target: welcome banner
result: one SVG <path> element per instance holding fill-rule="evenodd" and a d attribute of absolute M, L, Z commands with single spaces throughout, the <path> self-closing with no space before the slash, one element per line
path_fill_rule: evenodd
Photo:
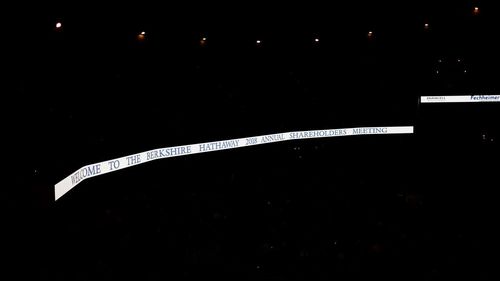
<path fill-rule="evenodd" d="M 170 147 L 155 149 L 102 162 L 93 164 L 87 165 L 77 170 L 55 185 L 55 201 L 84 180 L 137 165 L 146 163 L 155 160 L 188 155 L 230 149 L 292 140 L 318 138 L 364 135 L 399 134 L 412 134 L 414 130 L 413 126 L 397 126 L 395 127 L 373 127 L 334 129 L 321 130 L 299 131 L 258 136 L 193 144 Z"/>
<path fill-rule="evenodd" d="M 421 103 L 465 103 L 488 102 L 500 102 L 500 95 L 462 95 L 458 96 L 421 96 Z"/>

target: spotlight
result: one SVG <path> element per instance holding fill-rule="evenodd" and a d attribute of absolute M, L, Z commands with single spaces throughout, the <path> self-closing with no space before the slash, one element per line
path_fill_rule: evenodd
<path fill-rule="evenodd" d="M 140 32 L 137 36 L 137 39 L 140 41 L 144 41 L 145 39 L 146 32 L 144 31 Z"/>
<path fill-rule="evenodd" d="M 200 43 L 201 46 L 205 46 L 207 43 L 207 39 L 208 38 L 205 37 L 201 38 Z"/>

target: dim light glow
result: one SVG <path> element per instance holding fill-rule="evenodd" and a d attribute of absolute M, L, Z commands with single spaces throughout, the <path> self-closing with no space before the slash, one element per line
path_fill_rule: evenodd
<path fill-rule="evenodd" d="M 262 42 L 260 40 L 256 40 L 256 43 L 259 44 Z"/>
<path fill-rule="evenodd" d="M 202 37 L 200 41 L 200 44 L 203 48 L 203 46 L 206 46 L 207 42 L 207 38 L 206 37 Z"/>
<path fill-rule="evenodd" d="M 319 42 L 319 38 L 315 38 L 314 40 L 315 42 Z"/>
<path fill-rule="evenodd" d="M 57 22 L 56 24 L 56 28 L 61 28 L 62 27 L 62 23 L 61 22 Z"/>
<path fill-rule="evenodd" d="M 140 32 L 137 36 L 137 40 L 140 41 L 145 41 L 145 36 L 146 32 L 144 31 Z"/>

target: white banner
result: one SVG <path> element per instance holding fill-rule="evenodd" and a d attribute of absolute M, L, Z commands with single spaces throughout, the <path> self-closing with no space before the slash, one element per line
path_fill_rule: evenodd
<path fill-rule="evenodd" d="M 500 102 L 500 95 L 463 95 L 459 96 L 421 96 L 421 103 L 464 103 L 487 102 Z"/>
<path fill-rule="evenodd" d="M 116 171 L 155 160 L 180 156 L 244 147 L 278 142 L 290 140 L 344 136 L 363 135 L 392 134 L 413 134 L 413 126 L 403 126 L 401 127 L 376 127 L 354 128 L 302 131 L 273 134 L 235 139 L 193 144 L 155 149 L 102 162 L 88 165 L 79 169 L 55 185 L 55 201 L 84 180 L 93 177 Z"/>

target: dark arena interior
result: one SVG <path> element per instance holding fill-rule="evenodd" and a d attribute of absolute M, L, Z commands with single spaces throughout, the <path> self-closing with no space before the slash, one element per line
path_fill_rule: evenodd
<path fill-rule="evenodd" d="M 2 186 L 2 205 L 7 208 L 3 222 L 5 280 L 305 280 L 493 280 L 498 270 L 498 215 L 500 102 L 421 103 L 420 96 L 458 96 L 499 95 L 500 9 L 490 1 L 306 1 L 275 3 L 268 1 L 234 1 L 230 3 L 207 1 L 104 3 L 47 0 L 37 4 L 18 3 L 5 10 L 3 74 L 3 135 L 9 183 Z M 158 148 L 297 131 L 390 126 L 414 126 L 414 134 L 366 135 L 294 140 L 162 159 L 85 180 L 58 200 L 54 200 L 54 185 L 83 166 Z"/>

